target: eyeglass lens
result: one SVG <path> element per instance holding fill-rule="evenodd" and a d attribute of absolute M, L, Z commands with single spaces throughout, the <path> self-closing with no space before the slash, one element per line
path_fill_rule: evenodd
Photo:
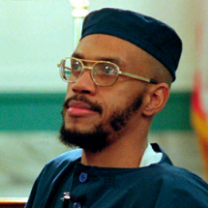
<path fill-rule="evenodd" d="M 111 63 L 107 62 L 97 62 L 93 64 L 92 69 L 92 78 L 97 85 L 104 86 L 109 86 L 115 83 L 116 80 L 118 75 L 118 71 L 117 66 Z M 83 64 L 80 60 L 72 58 L 68 58 L 62 61 L 62 75 L 65 80 L 71 82 L 73 82 L 77 80 L 83 72 L 84 65 Z"/>

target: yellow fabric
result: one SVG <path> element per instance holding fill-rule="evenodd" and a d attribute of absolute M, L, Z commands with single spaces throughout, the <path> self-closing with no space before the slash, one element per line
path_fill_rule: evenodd
<path fill-rule="evenodd" d="M 198 140 L 201 151 L 201 152 L 203 159 L 205 169 L 206 173 L 206 179 L 208 183 L 208 122 L 207 124 L 206 120 L 202 119 L 197 112 L 192 111 L 191 116 L 193 118 L 191 118 L 193 126 L 198 136 Z"/>
<path fill-rule="evenodd" d="M 207 122 L 203 119 L 201 118 L 197 112 L 192 112 L 191 117 L 192 115 L 192 123 L 194 128 L 199 136 L 208 143 L 208 122 Z"/>

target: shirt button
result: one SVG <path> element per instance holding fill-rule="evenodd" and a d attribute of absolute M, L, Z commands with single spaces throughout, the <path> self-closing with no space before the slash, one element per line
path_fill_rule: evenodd
<path fill-rule="evenodd" d="M 85 183 L 86 182 L 88 178 L 88 174 L 84 172 L 82 172 L 79 177 L 79 181 L 82 183 Z"/>
<path fill-rule="evenodd" d="M 81 203 L 80 202 L 76 202 L 73 204 L 73 208 L 81 208 Z"/>

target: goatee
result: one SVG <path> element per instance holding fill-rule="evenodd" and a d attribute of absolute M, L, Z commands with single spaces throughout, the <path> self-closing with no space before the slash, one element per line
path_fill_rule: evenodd
<path fill-rule="evenodd" d="M 104 126 L 103 122 L 96 126 L 92 129 L 87 132 L 83 132 L 82 130 L 72 129 L 67 129 L 66 130 L 65 125 L 64 121 L 63 123 L 60 130 L 60 134 L 59 138 L 61 142 L 70 147 L 77 146 L 93 153 L 99 152 L 111 144 L 112 140 L 114 141 L 120 138 L 112 138 L 113 132 L 117 132 L 121 130 L 122 128 L 126 126 L 127 123 L 130 119 L 134 112 L 136 112 L 140 107 L 142 103 L 142 95 L 138 95 L 131 103 L 124 108 L 122 109 L 118 107 L 116 110 L 114 110 L 109 118 L 108 124 L 108 128 L 104 127 Z M 102 107 L 97 103 L 93 103 L 83 96 L 75 96 L 71 98 L 67 100 L 66 100 L 63 106 L 66 108 L 68 106 L 68 102 L 71 100 L 75 100 L 85 102 L 89 105 L 91 106 L 91 108 L 102 114 Z M 108 138 L 111 137 L 111 139 Z"/>
<path fill-rule="evenodd" d="M 100 151 L 105 148 L 108 144 L 107 138 L 109 134 L 108 132 L 104 132 L 101 127 L 102 126 L 96 126 L 94 131 L 92 132 L 82 133 L 75 130 L 73 131 L 65 129 L 65 126 L 64 121 L 63 123 L 60 130 L 60 136 L 59 138 L 61 142 L 70 147 L 75 147 L 77 146 L 81 148 L 85 149 L 93 153 L 99 152 Z"/>

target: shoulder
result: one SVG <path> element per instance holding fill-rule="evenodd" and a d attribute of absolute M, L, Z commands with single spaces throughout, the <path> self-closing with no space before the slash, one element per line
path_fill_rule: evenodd
<path fill-rule="evenodd" d="M 72 150 L 62 154 L 50 161 L 45 165 L 43 169 L 39 175 L 37 179 L 38 180 L 40 184 L 44 184 L 45 186 L 49 185 L 52 181 L 56 180 L 58 176 L 62 175 L 66 172 L 73 168 L 74 162 L 75 161 L 81 157 L 82 150 L 80 149 L 76 149 L 78 150 Z"/>
<path fill-rule="evenodd" d="M 45 166 L 45 168 L 58 168 L 63 167 L 80 158 L 81 158 L 82 150 L 83 149 L 74 149 L 76 150 L 72 150 L 64 153 L 58 156 L 52 160 L 48 162 Z"/>
<path fill-rule="evenodd" d="M 160 190 L 157 199 L 157 203 L 161 205 L 165 202 L 169 201 L 171 205 L 167 205 L 167 207 L 175 207 L 176 203 L 178 207 L 199 208 L 208 208 L 208 184 L 202 179 L 195 174 L 183 168 L 177 167 L 171 164 L 166 162 L 165 158 L 163 158 L 163 162 L 162 160 L 158 165 L 152 166 L 153 170 L 155 169 L 156 176 L 156 180 Z"/>
<path fill-rule="evenodd" d="M 208 185 L 208 184 L 198 176 L 190 171 L 186 169 L 173 165 L 169 157 L 168 156 L 159 145 L 155 144 L 152 144 L 154 150 L 158 152 L 161 152 L 163 156 L 160 162 L 151 166 L 152 171 L 155 171 L 159 174 L 156 174 L 158 178 L 159 178 L 167 183 L 171 183 L 172 185 L 176 185 L 180 183 L 194 184 L 197 183 L 203 184 L 207 189 Z M 178 183 L 173 183 L 173 182 L 177 182 Z"/>
<path fill-rule="evenodd" d="M 157 144 L 153 144 L 152 147 L 157 152 L 162 152 L 163 156 L 160 162 L 156 164 L 151 165 L 144 170 L 145 175 L 149 175 L 148 180 L 152 187 L 154 187 L 154 192 L 156 196 L 157 194 L 156 200 L 156 204 L 155 208 L 157 207 L 161 208 L 166 207 L 173 208 L 171 207 L 198 208 L 208 208 L 208 184 L 202 179 L 195 174 L 183 168 L 178 167 L 173 165 L 171 161 L 164 151 Z"/>
<path fill-rule="evenodd" d="M 173 165 L 167 164 L 158 164 L 157 172 L 159 173 L 158 178 L 163 181 L 163 182 L 168 184 L 172 187 L 181 187 L 186 185 L 186 187 L 196 186 L 197 187 L 204 187 L 208 192 L 208 185 L 205 181 L 195 174 L 183 168 L 178 167 Z"/>
<path fill-rule="evenodd" d="M 53 192 L 53 190 L 57 188 L 60 181 L 64 176 L 66 174 L 73 168 L 74 161 L 75 161 L 81 157 L 82 151 L 81 149 L 76 149 L 78 150 L 74 150 L 64 153 L 57 157 L 47 163 L 37 178 L 34 184 L 27 204 L 26 207 L 40 207 L 40 204 L 42 204 L 47 201 L 47 197 Z"/>
<path fill-rule="evenodd" d="M 58 175 L 59 175 L 67 169 L 68 169 L 72 166 L 73 162 L 80 158 L 81 158 L 82 150 L 80 149 L 75 149 L 77 150 L 72 150 L 64 153 L 55 158 L 47 163 L 40 174 L 38 178 L 39 180 L 44 179 L 44 182 L 47 177 L 47 181 L 51 181 Z"/>

